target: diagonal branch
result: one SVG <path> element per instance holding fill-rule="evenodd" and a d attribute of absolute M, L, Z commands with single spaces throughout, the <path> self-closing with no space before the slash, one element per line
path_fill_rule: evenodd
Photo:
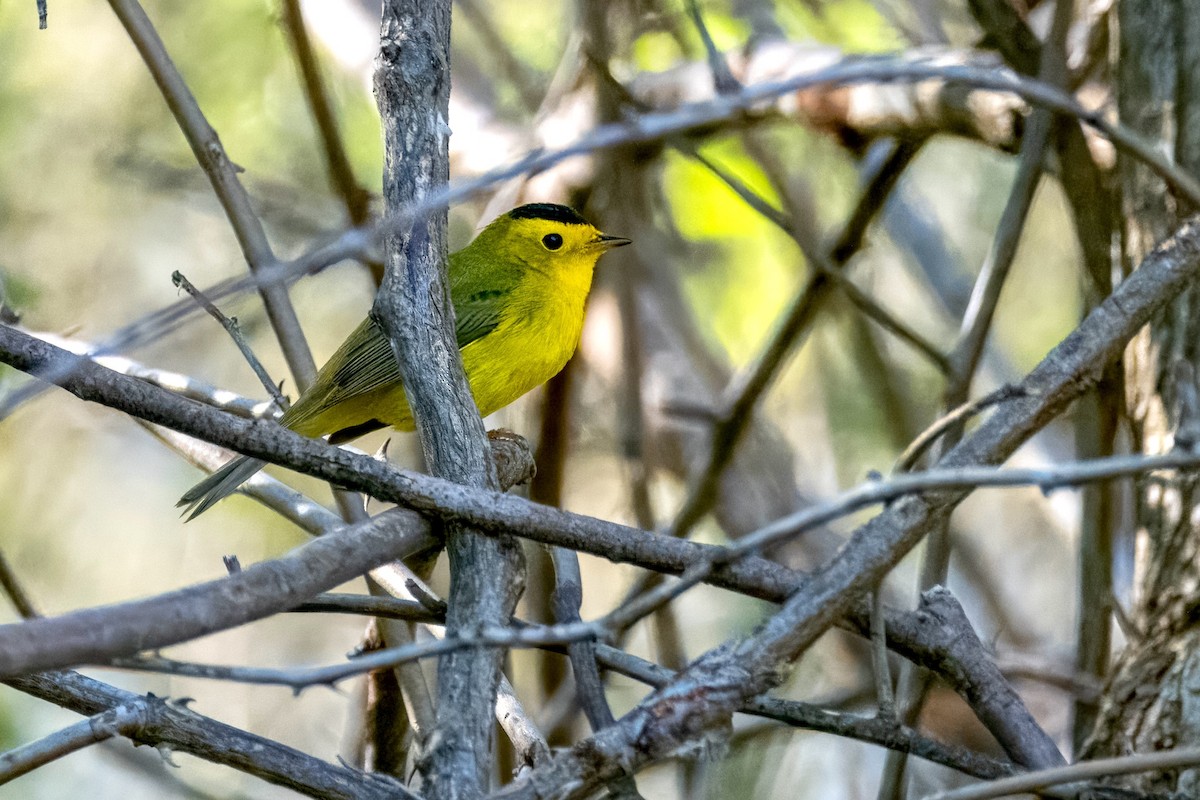
<path fill-rule="evenodd" d="M 4 784 L 58 759 L 118 735 L 128 735 L 146 722 L 146 704 L 122 705 L 106 710 L 35 741 L 0 754 L 0 784 Z"/>
<path fill-rule="evenodd" d="M 255 275 L 279 264 L 265 236 L 262 224 L 237 176 L 237 167 L 233 164 L 171 59 L 152 24 L 137 0 L 110 0 L 110 4 L 141 55 L 190 145 L 198 163 L 207 175 L 233 229 L 251 271 Z M 315 379 L 316 368 L 285 287 L 281 285 L 263 285 L 260 290 L 267 313 L 294 376 L 302 390 Z"/>
<path fill-rule="evenodd" d="M 381 775 L 371 775 L 341 766 L 335 766 L 273 741 L 224 724 L 188 709 L 184 702 L 170 702 L 151 696 L 141 696 L 73 672 L 48 672 L 5 680 L 7 686 L 82 714 L 94 715 L 123 706 L 140 710 L 141 722 L 133 729 L 125 733 L 134 743 L 167 747 L 234 768 L 310 797 L 326 800 L 387 800 L 415 797 L 396 781 Z"/>

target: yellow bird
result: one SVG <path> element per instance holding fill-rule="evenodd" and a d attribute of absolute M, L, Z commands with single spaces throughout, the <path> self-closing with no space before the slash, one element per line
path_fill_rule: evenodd
<path fill-rule="evenodd" d="M 529 204 L 513 209 L 488 225 L 466 248 L 449 255 L 449 276 L 457 337 L 465 372 L 481 415 L 486 416 L 512 402 L 557 374 L 575 352 L 581 336 L 585 305 L 597 259 L 609 249 L 631 243 L 628 239 L 603 234 L 568 206 L 550 204 Z M 414 423 L 391 346 L 383 331 L 368 317 L 356 328 L 321 369 L 315 381 L 279 419 L 282 425 L 309 437 L 329 436 L 329 442 L 337 444 L 386 426 L 411 432 Z M 267 462 L 243 456 L 235 459 L 185 493 L 178 504 L 191 509 L 190 520 L 233 492 Z"/>

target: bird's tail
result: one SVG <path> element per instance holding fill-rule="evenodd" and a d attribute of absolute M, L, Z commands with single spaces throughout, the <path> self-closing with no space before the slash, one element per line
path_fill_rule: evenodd
<path fill-rule="evenodd" d="M 241 456 L 231 461 L 187 491 L 177 503 L 177 507 L 186 505 L 187 521 L 193 519 L 219 501 L 236 491 L 239 486 L 264 467 L 266 462 L 262 460 Z"/>

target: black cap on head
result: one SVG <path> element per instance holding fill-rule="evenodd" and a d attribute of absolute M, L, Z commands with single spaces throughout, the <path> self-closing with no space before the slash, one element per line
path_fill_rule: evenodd
<path fill-rule="evenodd" d="M 564 205 L 541 203 L 534 203 L 520 206 L 508 212 L 508 216 L 513 219 L 540 219 L 578 225 L 588 225 L 589 223 L 574 210 Z"/>

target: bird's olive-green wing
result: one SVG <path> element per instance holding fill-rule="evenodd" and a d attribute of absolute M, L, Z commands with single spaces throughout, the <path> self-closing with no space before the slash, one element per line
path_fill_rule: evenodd
<path fill-rule="evenodd" d="M 327 407 L 340 401 L 367 393 L 375 389 L 400 381 L 401 377 L 389 341 L 375 322 L 369 316 L 355 330 L 335 353 L 321 372 L 319 383 L 323 384 L 324 394 L 321 404 Z"/>
<path fill-rule="evenodd" d="M 511 305 L 513 293 L 519 284 L 526 266 L 518 260 L 503 257 L 503 253 L 487 252 L 487 247 L 479 246 L 482 236 L 471 245 L 451 256 L 450 271 L 452 301 L 455 307 L 457 343 L 460 350 L 490 333 L 499 325 L 503 312 Z"/>
<path fill-rule="evenodd" d="M 508 292 L 498 289 L 490 289 L 477 292 L 455 304 L 457 344 L 460 350 L 469 344 L 484 337 L 498 326 Z"/>
<path fill-rule="evenodd" d="M 330 360 L 327 372 L 322 378 L 327 390 L 322 405 L 328 406 L 400 381 L 401 377 L 389 341 L 375 322 L 368 317 L 351 335 Z M 508 292 L 499 288 L 476 292 L 456 303 L 456 339 L 460 349 L 485 336 L 498 326 Z"/>
<path fill-rule="evenodd" d="M 322 409 L 400 381 L 401 377 L 388 340 L 377 324 L 368 316 L 339 348 L 321 371 L 313 399 Z M 496 268 L 495 259 L 481 259 L 469 248 L 451 256 L 452 301 L 455 307 L 457 345 L 461 349 L 485 336 L 497 327 L 512 292 L 519 282 L 520 270 Z M 314 410 L 299 408 L 293 416 L 300 418 Z"/>

